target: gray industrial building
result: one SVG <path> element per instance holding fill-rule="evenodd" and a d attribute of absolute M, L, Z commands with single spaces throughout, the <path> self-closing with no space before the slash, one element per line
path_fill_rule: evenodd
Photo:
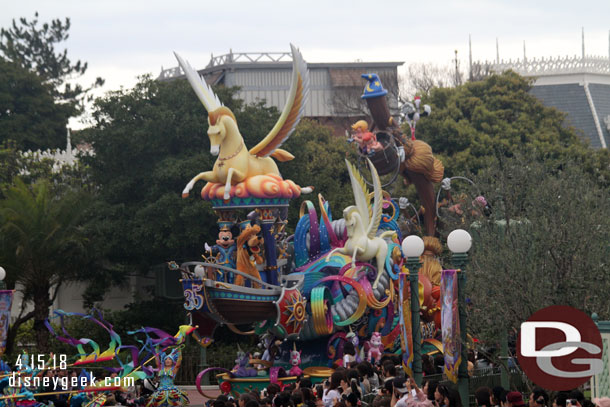
<path fill-rule="evenodd" d="M 368 111 L 365 104 L 361 102 L 360 97 L 366 82 L 360 75 L 366 73 L 377 73 L 388 92 L 388 104 L 393 113 L 398 113 L 398 75 L 397 68 L 404 62 L 353 62 L 349 63 L 308 63 L 310 79 L 310 93 L 305 112 L 305 117 L 313 118 L 323 123 L 334 124 L 339 127 L 345 126 L 355 118 L 363 117 Z M 215 85 L 222 84 L 229 87 L 236 86 L 240 88 L 237 96 L 247 103 L 265 101 L 267 106 L 275 106 L 281 111 L 284 106 L 289 89 L 292 69 L 292 57 L 290 53 L 231 53 L 219 56 L 212 56 L 207 66 L 197 71 L 204 77 L 208 84 Z M 184 75 L 179 66 L 171 69 L 162 70 L 158 80 L 171 80 Z"/>

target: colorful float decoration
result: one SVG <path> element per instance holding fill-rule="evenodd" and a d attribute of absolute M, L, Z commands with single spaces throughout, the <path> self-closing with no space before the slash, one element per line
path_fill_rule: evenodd
<path fill-rule="evenodd" d="M 217 324 L 225 324 L 236 333 L 261 335 L 266 348 L 275 343 L 278 357 L 249 360 L 245 352 L 240 361 L 239 372 L 251 366 L 262 367 L 252 379 L 226 371 L 219 378 L 222 388 L 232 391 L 259 388 L 271 382 L 289 381 L 305 367 L 302 372 L 315 382 L 329 376 L 329 366 L 365 359 L 378 360 L 386 352 L 400 352 L 406 330 L 399 329 L 403 313 L 402 297 L 407 298 L 409 287 L 403 284 L 405 292 L 399 295 L 399 278 L 407 272 L 401 246 L 405 207 L 383 190 L 381 176 L 394 174 L 391 183 L 401 174 L 405 182 L 414 184 L 423 207 L 423 225 L 417 220 L 425 244 L 419 294 L 424 340 L 436 344 L 440 334 L 440 278 L 442 269 L 438 260 L 442 247 L 436 235 L 436 215 L 435 184 L 443 180 L 443 164 L 435 158 L 429 145 L 415 137 L 415 125 L 420 118 L 430 114 L 430 108 L 417 99 L 405 108 L 403 118 L 411 128 L 410 134 L 404 135 L 398 118 L 391 117 L 386 100 L 386 92 L 377 74 L 363 74 L 365 85 L 363 96 L 371 113 L 371 122 L 360 120 L 353 125 L 349 141 L 355 145 L 360 158 L 356 164 L 346 161 L 355 203 L 344 210 L 340 219 L 333 219 L 329 205 L 319 193 L 317 205 L 308 200 L 302 202 L 299 221 L 292 236 L 286 234 L 287 208 L 291 199 L 312 191 L 312 187 L 303 188 L 281 177 L 274 160 L 289 161 L 295 157 L 280 147 L 295 129 L 304 112 L 309 83 L 307 66 L 298 49 L 291 45 L 293 60 L 292 80 L 287 102 L 277 123 L 257 145 L 247 150 L 234 115 L 218 99 L 206 82 L 180 56 L 176 56 L 190 83 L 208 113 L 210 153 L 218 157 L 211 171 L 202 172 L 191 179 L 183 191 L 183 197 L 187 197 L 200 179 L 207 182 L 201 191 L 202 199 L 210 202 L 218 217 L 220 232 L 216 249 L 210 248 L 205 262 L 187 262 L 175 267 L 181 271 L 186 308 L 200 338 L 211 338 Z M 296 351 L 296 343 L 318 343 L 322 349 Z M 251 325 L 253 329 L 244 333 L 238 326 Z M 202 376 L 214 370 L 207 369 L 198 376 L 198 385 Z M 357 347 L 367 339 L 366 350 Z M 323 360 L 313 357 L 321 354 L 329 356 Z M 348 341 L 349 354 L 344 352 Z M 288 377 L 283 368 L 290 369 Z"/>

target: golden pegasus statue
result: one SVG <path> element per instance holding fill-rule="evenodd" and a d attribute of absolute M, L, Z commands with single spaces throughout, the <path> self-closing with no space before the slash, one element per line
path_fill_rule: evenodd
<path fill-rule="evenodd" d="M 265 138 L 249 151 L 246 148 L 234 115 L 229 108 L 223 106 L 211 88 L 199 74 L 185 61 L 178 54 L 174 53 L 190 84 L 207 111 L 209 128 L 207 132 L 211 145 L 210 150 L 211 154 L 218 157 L 211 171 L 203 172 L 193 177 L 183 190 L 182 196 L 187 197 L 197 181 L 202 180 L 212 183 L 224 184 L 224 200 L 230 199 L 231 186 L 257 175 L 274 175 L 281 178 L 277 165 L 271 157 L 283 162 L 291 160 L 295 157 L 288 152 L 278 148 L 285 142 L 295 129 L 303 114 L 309 91 L 309 79 L 307 66 L 298 49 L 291 43 L 291 49 L 293 57 L 293 70 L 290 89 L 286 104 L 278 121 Z M 311 187 L 300 188 L 302 193 L 311 192 Z"/>
<path fill-rule="evenodd" d="M 371 209 L 369 191 L 359 171 L 347 159 L 346 161 L 356 205 L 345 208 L 343 212 L 348 238 L 343 248 L 334 248 L 326 257 L 326 261 L 330 260 L 331 255 L 335 253 L 352 256 L 352 268 L 355 268 L 355 260 L 367 261 L 376 258 L 377 274 L 373 287 L 375 290 L 383 271 L 388 250 L 388 246 L 384 238 L 395 234 L 394 231 L 383 232 L 380 236 L 376 236 L 381 221 L 383 198 L 381 184 L 376 168 L 367 157 L 368 164 L 373 180 L 373 205 Z"/>

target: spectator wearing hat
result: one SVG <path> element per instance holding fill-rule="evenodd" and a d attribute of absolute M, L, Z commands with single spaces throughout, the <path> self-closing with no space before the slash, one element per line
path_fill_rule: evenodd
<path fill-rule="evenodd" d="M 403 378 L 393 378 L 392 381 L 393 387 L 391 407 L 399 406 L 397 407 L 406 407 L 406 402 L 407 398 L 410 394 L 409 393 L 409 389 L 407 386 L 407 379 Z"/>
<path fill-rule="evenodd" d="M 507 406 L 510 407 L 521 407 L 525 405 L 521 392 L 513 391 L 509 392 L 506 396 L 507 402 Z"/>

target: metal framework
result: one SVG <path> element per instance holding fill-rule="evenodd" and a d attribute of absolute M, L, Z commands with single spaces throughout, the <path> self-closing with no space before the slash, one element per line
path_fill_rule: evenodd
<path fill-rule="evenodd" d="M 215 57 L 212 55 L 211 59 L 206 68 L 210 68 L 221 65 L 225 65 L 231 63 L 254 63 L 263 62 L 267 63 L 272 62 L 292 62 L 292 55 L 288 52 L 268 52 L 234 53 L 231 50 L 230 53 Z"/>
<path fill-rule="evenodd" d="M 535 58 L 529 58 L 496 62 L 485 61 L 479 65 L 488 66 L 492 71 L 501 72 L 511 69 L 523 76 L 541 76 L 563 74 L 581 73 L 604 74 L 610 74 L 610 60 L 608 57 L 596 56 L 574 57 L 566 56 L 565 57 Z"/>
<path fill-rule="evenodd" d="M 292 56 L 290 52 L 261 52 L 239 53 L 234 53 L 231 51 L 227 54 L 221 55 L 216 57 L 212 55 L 210 60 L 205 69 L 235 63 L 267 63 L 292 62 Z M 184 72 L 179 65 L 176 67 L 162 70 L 159 77 L 160 80 L 166 80 L 176 78 L 184 75 Z"/>

